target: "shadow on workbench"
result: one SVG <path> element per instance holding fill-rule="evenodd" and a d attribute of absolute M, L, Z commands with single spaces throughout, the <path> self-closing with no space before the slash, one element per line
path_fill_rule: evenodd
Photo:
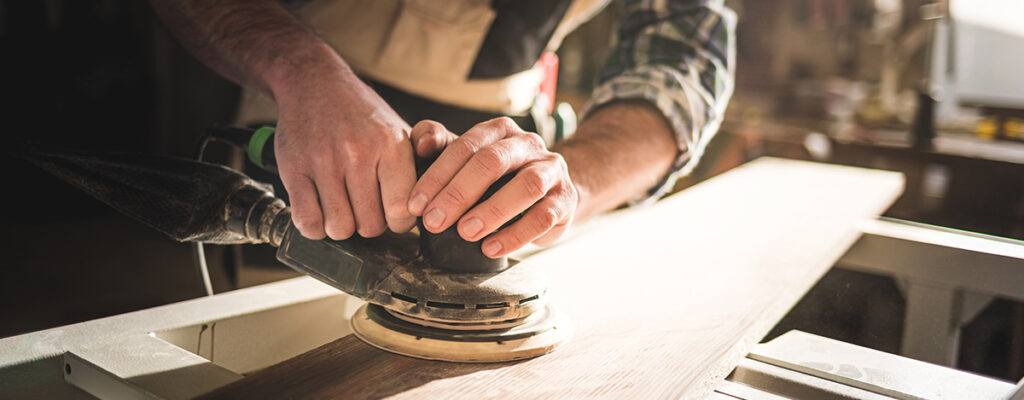
<path fill-rule="evenodd" d="M 270 393 L 279 398 L 386 398 L 438 380 L 505 367 L 519 362 L 478 364 L 430 361 L 395 355 L 372 347 L 362 342 L 353 335 L 349 335 L 278 364 L 254 373 L 242 380 L 200 397 L 200 399 L 248 399 L 265 397 Z M 384 375 L 379 371 L 388 371 Z"/>

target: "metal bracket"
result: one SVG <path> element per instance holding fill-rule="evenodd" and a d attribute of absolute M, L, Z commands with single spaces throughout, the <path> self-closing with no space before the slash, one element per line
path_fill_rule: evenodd
<path fill-rule="evenodd" d="M 975 318 L 992 300 L 994 296 L 1024 301 L 1024 242 L 992 236 L 893 219 L 881 218 L 865 223 L 862 227 L 863 235 L 838 262 L 837 267 L 853 270 L 892 276 L 897 279 L 907 301 L 907 306 L 901 352 L 904 356 L 954 367 L 958 358 L 960 328 Z"/>
<path fill-rule="evenodd" d="M 1008 399 L 1015 389 L 1011 383 L 981 376 L 798 331 L 790 331 L 770 342 L 756 345 L 726 380 L 731 383 L 721 385 L 716 391 L 739 399 L 759 399 L 761 395 L 744 395 L 735 384 L 743 385 L 742 389 L 751 388 L 786 398 L 807 399 L 902 399 L 913 400 L 941 398 L 946 399 Z"/>

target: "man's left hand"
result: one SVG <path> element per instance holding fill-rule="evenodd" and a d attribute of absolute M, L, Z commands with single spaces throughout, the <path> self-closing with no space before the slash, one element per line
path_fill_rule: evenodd
<path fill-rule="evenodd" d="M 564 233 L 572 221 L 579 202 L 579 194 L 569 175 L 566 163 L 560 154 L 548 151 L 538 135 L 523 131 L 510 118 L 498 118 L 476 125 L 459 138 L 435 121 L 422 121 L 413 128 L 410 135 L 417 155 L 426 158 L 442 153 L 419 179 L 410 194 L 409 211 L 414 215 L 423 217 L 423 224 L 429 232 L 439 233 L 456 223 L 461 237 L 469 241 L 484 240 L 481 247 L 485 255 L 494 258 L 503 256 L 531 242 L 541 245 L 551 244 Z M 515 176 L 488 199 L 473 207 L 488 188 L 503 176 L 512 172 Z M 521 213 L 523 217 L 503 229 L 494 231 Z"/>

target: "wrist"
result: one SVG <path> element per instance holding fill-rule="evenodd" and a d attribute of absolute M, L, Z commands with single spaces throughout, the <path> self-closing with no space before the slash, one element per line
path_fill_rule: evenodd
<path fill-rule="evenodd" d="M 305 43 L 286 52 L 281 52 L 268 63 L 267 67 L 262 70 L 260 75 L 265 85 L 265 93 L 278 103 L 327 88 L 327 83 L 341 84 L 359 80 L 347 64 L 331 47 L 317 37 L 314 42 L 306 41 L 300 41 Z"/>
<path fill-rule="evenodd" d="M 569 178 L 577 194 L 577 201 L 574 222 L 580 222 L 595 214 L 592 206 L 594 195 L 598 190 L 600 177 L 595 174 L 593 168 L 594 164 L 599 157 L 592 145 L 579 140 L 573 140 L 560 143 L 553 150 L 564 158 L 567 166 Z"/>

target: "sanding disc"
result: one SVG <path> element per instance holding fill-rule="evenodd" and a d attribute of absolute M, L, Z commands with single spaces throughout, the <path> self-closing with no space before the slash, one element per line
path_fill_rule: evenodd
<path fill-rule="evenodd" d="M 550 305 L 528 317 L 515 326 L 484 330 L 458 329 L 444 329 L 437 326 L 429 326 L 413 323 L 407 318 L 400 318 L 378 305 L 368 304 L 361 307 L 350 320 L 355 335 L 368 344 L 386 351 L 416 358 L 457 362 L 481 363 L 511 361 L 535 357 L 548 353 L 567 340 L 572 334 L 572 328 L 567 318 L 560 314 Z"/>

